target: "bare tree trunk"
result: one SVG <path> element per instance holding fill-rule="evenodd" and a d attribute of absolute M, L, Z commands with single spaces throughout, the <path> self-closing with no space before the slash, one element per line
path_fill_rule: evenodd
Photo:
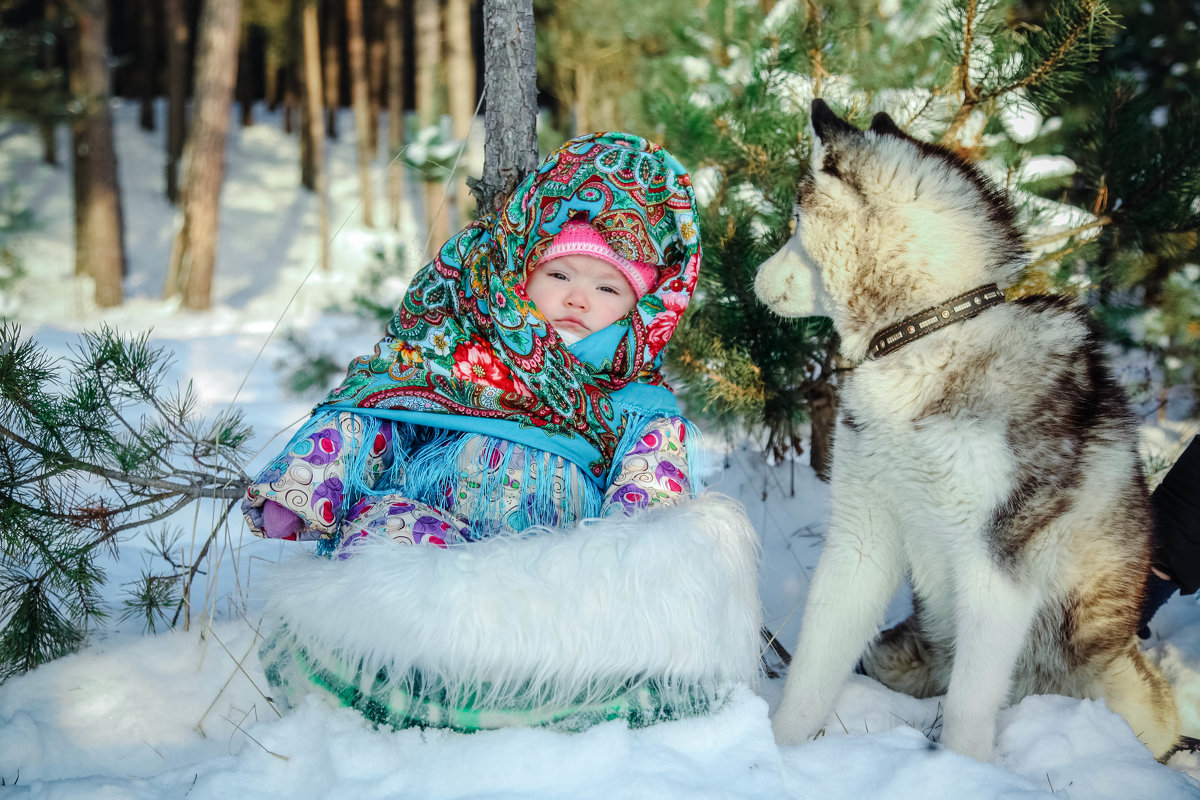
<path fill-rule="evenodd" d="M 523 178 L 535 168 L 537 163 L 536 116 L 536 53 L 532 0 L 484 0 L 485 135 L 485 158 L 483 175 L 479 181 L 468 181 L 481 209 L 492 212 L 509 196 Z"/>
<path fill-rule="evenodd" d="M 356 134 L 356 146 L 360 185 L 363 224 L 367 227 L 374 227 L 374 215 L 373 190 L 370 167 L 372 156 L 370 148 L 371 132 L 371 121 L 369 105 L 365 40 L 363 32 L 362 0 L 345 0 L 351 82 Z"/>
<path fill-rule="evenodd" d="M 153 0 L 141 0 L 140 17 L 139 71 L 140 95 L 140 127 L 144 130 L 155 131 L 154 100 L 157 93 L 157 43 L 159 36 L 158 14 L 155 9 L 157 5 Z"/>
<path fill-rule="evenodd" d="M 422 129 L 437 125 L 441 117 L 437 102 L 437 71 L 441 55 L 441 21 L 438 0 L 415 0 L 416 92 L 416 108 L 419 124 Z M 448 215 L 443 208 L 444 182 L 431 180 L 427 176 L 423 183 L 423 196 L 424 214 L 430 240 L 436 247 L 449 237 Z"/>
<path fill-rule="evenodd" d="M 576 94 L 574 120 L 575 129 L 572 135 L 579 135 L 592 131 L 594 127 L 591 116 L 594 67 L 587 59 L 580 59 L 576 61 L 574 70 Z"/>
<path fill-rule="evenodd" d="M 77 272 L 91 275 L 95 282 L 95 303 L 102 308 L 118 305 L 123 301 L 122 279 L 125 271 L 120 193 L 108 91 L 109 79 L 105 47 L 107 4 L 104 0 L 74 0 L 70 3 L 77 29 L 79 79 L 83 93 L 77 96 L 82 102 L 82 126 L 76 152 L 84 151 L 87 158 L 76 162 L 76 170 L 84 169 L 86 175 L 82 195 L 84 206 L 81 215 L 77 207 L 77 258 L 82 255 L 86 261 L 82 267 L 77 263 Z"/>
<path fill-rule="evenodd" d="M 39 133 L 42 141 L 43 151 L 43 163 L 54 166 L 58 165 L 56 133 L 56 126 L 54 121 L 44 119 L 39 121 Z M 44 44 L 42 50 L 42 64 L 48 74 L 56 65 L 56 56 L 54 47 Z M 44 10 L 47 28 L 53 28 L 58 14 L 57 7 L 51 3 L 47 3 Z"/>
<path fill-rule="evenodd" d="M 458 139 L 466 138 L 469 133 L 475 107 L 475 71 L 472 56 L 470 18 L 470 0 L 446 0 L 445 29 L 448 97 L 454 136 Z"/>
<path fill-rule="evenodd" d="M 307 79 L 305 75 L 298 75 L 299 83 L 299 118 L 301 185 L 307 190 L 315 192 L 317 187 L 314 159 L 315 149 L 314 145 L 313 126 L 310 116 L 312 106 L 309 101 L 309 95 Z M 325 140 L 323 126 L 320 142 Z M 301 63 L 301 68 L 306 70 L 306 63 Z M 318 120 L 323 124 L 323 118 L 318 115 Z"/>
<path fill-rule="evenodd" d="M 167 36 L 168 64 L 167 142 L 166 175 L 167 197 L 172 204 L 177 204 L 179 199 L 178 169 L 182 155 L 186 126 L 187 65 L 189 32 L 182 5 L 184 0 L 163 0 L 164 24 Z"/>
<path fill-rule="evenodd" d="M 224 179 L 226 142 L 237 71 L 241 0 L 205 0 L 199 24 L 193 113 L 184 158 L 187 170 L 181 195 L 182 225 L 175 239 L 165 290 L 167 296 L 182 295 L 184 307 L 200 310 L 209 308 L 218 237 L 220 194 Z"/>
<path fill-rule="evenodd" d="M 42 163 L 52 166 L 58 166 L 56 134 L 56 126 L 52 121 L 46 120 L 40 120 L 38 123 L 39 135 L 42 142 Z"/>
<path fill-rule="evenodd" d="M 472 57 L 470 17 L 471 13 L 471 0 L 447 0 L 445 10 L 445 28 L 447 91 L 452 130 L 455 139 L 465 142 L 469 135 L 475 108 L 475 71 Z M 453 201 L 452 211 L 450 217 L 451 227 L 457 229 L 467 214 L 462 191 L 462 181 L 450 175 L 448 182 L 448 193 Z"/>
<path fill-rule="evenodd" d="M 437 0 L 415 0 L 414 19 L 416 56 L 415 99 L 416 110 L 420 127 L 426 127 L 436 124 L 439 114 L 437 103 L 437 70 L 441 54 L 441 38 L 439 4 Z"/>
<path fill-rule="evenodd" d="M 402 203 L 404 175 L 404 162 L 399 156 L 404 146 L 404 62 L 401 0 L 386 0 L 386 20 L 385 25 L 388 79 L 388 191 L 390 218 L 389 223 L 393 229 L 399 229 Z"/>
<path fill-rule="evenodd" d="M 289 63 L 283 67 L 283 99 L 284 111 L 282 117 L 283 126 L 285 133 L 291 134 L 295 127 L 294 114 L 298 108 L 302 109 L 306 106 L 302 99 L 303 91 L 302 86 L 298 87 L 298 83 L 295 64 Z M 304 134 L 301 138 L 303 143 Z"/>
<path fill-rule="evenodd" d="M 340 100 L 341 75 L 340 70 L 340 49 L 343 38 L 343 0 L 326 0 L 324 51 L 324 96 L 326 120 L 326 134 L 330 139 L 337 140 L 339 135 L 337 115 L 341 105 Z"/>
<path fill-rule="evenodd" d="M 87 256 L 86 215 L 89 171 L 88 160 L 88 148 L 86 139 L 87 119 L 83 114 L 73 114 L 70 119 L 72 163 L 72 176 L 75 246 L 75 276 L 87 275 L 89 267 Z M 80 32 L 79 26 L 75 23 L 70 30 L 68 51 L 69 65 L 69 90 L 73 98 L 83 97 L 85 93 L 85 83 L 81 61 Z"/>
<path fill-rule="evenodd" d="M 386 44 L 384 38 L 387 11 L 381 2 L 376 1 L 369 4 L 369 12 L 366 24 L 366 34 L 368 58 L 368 105 L 370 116 L 370 151 L 373 158 L 378 157 L 381 106 L 384 101 L 384 90 L 387 61 Z"/>
<path fill-rule="evenodd" d="M 318 13 L 315 0 L 311 0 L 304 5 L 302 22 L 303 26 L 302 33 L 305 70 L 305 93 L 315 191 L 318 205 L 318 228 L 321 248 L 320 261 L 323 270 L 329 270 L 329 221 L 327 183 L 324 153 L 325 141 L 323 133 L 321 100 L 322 94 Z"/>
<path fill-rule="evenodd" d="M 264 55 L 265 66 L 264 71 L 264 93 L 268 110 L 275 111 L 278 107 L 281 100 L 279 75 L 281 67 L 279 55 L 276 48 L 272 43 L 268 42 Z"/>
<path fill-rule="evenodd" d="M 237 56 L 238 62 L 236 90 L 241 114 L 240 121 L 241 127 L 249 127 L 254 125 L 252 72 L 251 68 L 248 35 L 248 29 L 242 39 Z"/>

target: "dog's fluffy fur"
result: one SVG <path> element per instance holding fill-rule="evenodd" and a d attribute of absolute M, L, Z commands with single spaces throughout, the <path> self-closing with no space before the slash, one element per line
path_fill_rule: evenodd
<path fill-rule="evenodd" d="M 739 503 L 708 492 L 680 507 L 649 510 L 635 517 L 592 520 L 569 531 L 532 531 L 538 535 L 496 538 L 449 549 L 401 544 L 386 538 L 362 544 L 345 561 L 299 556 L 275 567 L 268 584 L 270 611 L 317 662 L 361 664 L 364 680 L 371 681 L 381 668 L 399 681 L 418 673 L 423 683 L 443 690 L 448 701 L 488 708 L 528 707 L 542 710 L 601 701 L 616 693 L 652 683 L 666 705 L 720 699 L 734 683 L 756 683 L 761 615 L 757 591 L 758 538 Z"/>
<path fill-rule="evenodd" d="M 1138 649 L 1135 632 L 1148 564 L 1151 523 L 1136 442 L 1136 422 L 1102 355 L 1102 341 L 1079 307 L 1043 296 L 1002 304 L 858 366 L 842 391 L 833 458 L 831 524 L 810 592 L 795 657 L 773 725 L 778 741 L 796 744 L 818 733 L 847 674 L 862 656 L 866 672 L 892 688 L 923 697 L 946 693 L 942 741 L 957 751 L 986 761 L 992 754 L 999 708 L 1032 692 L 1105 699 L 1160 759 L 1169 754 L 1180 736 L 1178 714 L 1168 683 Z M 977 170 L 946 150 L 909 138 L 881 113 L 864 133 L 815 102 L 811 176 L 800 184 L 796 237 L 760 268 L 757 295 L 783 316 L 829 315 L 841 337 L 844 355 L 860 361 L 876 331 L 982 285 L 1011 283 L 1027 257 L 1008 201 Z M 870 648 L 886 605 L 907 573 L 914 589 L 914 615 Z"/>

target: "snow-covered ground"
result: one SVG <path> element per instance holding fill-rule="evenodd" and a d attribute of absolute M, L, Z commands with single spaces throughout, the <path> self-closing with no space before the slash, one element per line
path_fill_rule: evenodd
<path fill-rule="evenodd" d="M 825 737 L 800 747 L 778 748 L 767 718 L 782 689 L 781 679 L 740 690 L 718 714 L 633 730 L 616 721 L 573 734 L 537 728 L 467 734 L 439 731 L 375 729 L 357 713 L 313 698 L 281 717 L 264 698 L 269 691 L 256 655 L 256 628 L 263 623 L 255 577 L 297 546 L 256 540 L 235 523 L 202 591 L 207 615 L 194 614 L 190 628 L 147 637 L 131 623 L 113 623 L 82 651 L 0 685 L 0 796 L 18 798 L 548 798 L 1017 798 L 1046 796 L 1101 799 L 1200 797 L 1200 756 L 1180 754 L 1166 767 L 1155 762 L 1123 721 L 1098 702 L 1034 696 L 1003 713 L 995 764 L 975 762 L 930 744 L 939 716 L 939 700 L 913 700 L 856 676 L 840 698 Z M 153 341 L 176 354 L 175 378 L 193 381 L 205 407 L 214 412 L 235 403 L 246 411 L 262 451 L 246 469 L 252 472 L 281 440 L 267 441 L 304 415 L 316 397 L 288 397 L 275 364 L 286 356 L 284 330 L 310 333 L 345 360 L 369 349 L 379 332 L 323 311 L 333 300 L 350 296 L 378 247 L 408 242 L 413 267 L 425 242 L 413 235 L 421 216 L 405 212 L 401 235 L 372 232 L 359 224 L 351 120 L 345 119 L 343 140 L 332 145 L 333 268 L 327 275 L 313 269 L 317 255 L 314 199 L 298 190 L 297 143 L 282 133 L 278 118 L 259 111 L 259 125 L 232 133 L 212 311 L 187 313 L 160 299 L 175 218 L 162 193 L 162 134 L 139 131 L 134 106 L 116 108 L 129 264 L 126 305 L 103 314 L 92 306 L 87 281 L 74 279 L 69 169 L 42 166 L 33 128 L 0 121 L 0 192 L 15 184 L 40 226 L 18 244 L 29 275 L 16 292 L 0 299 L 0 309 L 53 352 L 65 354 L 78 332 L 105 322 L 130 333 L 153 328 Z M 829 495 L 805 464 L 768 466 L 749 442 L 713 442 L 712 486 L 743 500 L 764 541 L 760 586 L 768 625 L 790 650 L 820 543 Z M 1174 684 L 1187 732 L 1200 737 L 1200 611 L 1194 598 L 1175 598 L 1159 613 L 1148 649 Z M 1146 428 L 1147 447 L 1171 457 L 1194 426 L 1176 423 Z M 111 572 L 112 591 L 138 574 L 141 544 L 135 537 Z M 891 623 L 907 614 L 907 599 L 899 597 L 888 614 Z M 399 298 L 405 275 L 392 282 Z"/>

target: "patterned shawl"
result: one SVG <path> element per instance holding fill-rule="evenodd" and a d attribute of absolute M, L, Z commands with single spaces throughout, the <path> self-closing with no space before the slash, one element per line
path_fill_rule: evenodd
<path fill-rule="evenodd" d="M 346 378 L 318 408 L 356 411 L 381 418 L 489 435 L 522 443 L 563 456 L 581 466 L 599 485 L 606 482 L 615 460 L 626 447 L 623 438 L 651 416 L 679 412 L 673 394 L 665 387 L 661 370 L 664 349 L 695 288 L 701 255 L 694 194 L 686 171 L 665 149 L 642 138 L 624 133 L 596 133 L 572 139 L 551 154 L 515 191 L 500 210 L 481 218 L 445 243 L 433 260 L 416 274 L 375 352 L 352 361 Z M 660 265 L 658 285 L 643 297 L 630 315 L 568 348 L 529 299 L 524 288 L 528 270 L 567 220 L 589 220 L 621 257 Z"/>

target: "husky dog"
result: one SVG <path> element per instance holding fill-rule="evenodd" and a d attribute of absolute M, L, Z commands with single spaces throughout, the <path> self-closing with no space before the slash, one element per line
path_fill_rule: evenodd
<path fill-rule="evenodd" d="M 847 675 L 860 660 L 867 673 L 894 689 L 922 697 L 946 694 L 942 743 L 957 752 L 986 761 L 992 754 L 1001 705 L 1038 692 L 1105 699 L 1159 759 L 1169 757 L 1180 737 L 1178 713 L 1169 684 L 1139 650 L 1135 633 L 1149 560 L 1151 521 L 1139 457 L 1135 419 L 1102 354 L 1102 340 L 1079 307 L 1059 299 L 1038 296 L 1007 303 L 1000 288 L 1012 282 L 1028 257 L 1009 202 L 981 173 L 951 152 L 906 136 L 886 114 L 877 114 L 865 133 L 839 118 L 819 99 L 812 106 L 812 174 L 799 187 L 796 235 L 761 267 L 756 279 L 757 295 L 781 316 L 831 316 L 846 356 L 861 363 L 843 388 L 833 456 L 831 525 L 809 594 L 796 653 L 772 728 L 781 743 L 797 744 L 818 733 Z M 868 650 L 888 602 L 908 574 L 914 593 L 914 614 Z"/>

